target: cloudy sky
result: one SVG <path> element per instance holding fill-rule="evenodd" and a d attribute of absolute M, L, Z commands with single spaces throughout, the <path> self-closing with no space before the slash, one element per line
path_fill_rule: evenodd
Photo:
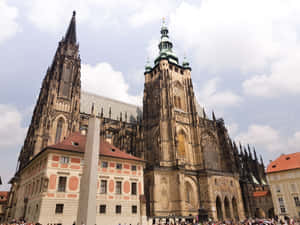
<path fill-rule="evenodd" d="M 263 155 L 266 164 L 281 154 L 300 150 L 300 125 L 299 120 L 300 106 L 299 102 L 300 92 L 300 0 L 294 0 L 225 0 L 180 1 L 170 0 L 158 1 L 122 0 L 53 0 L 49 1 L 35 0 L 0 0 L 0 124 L 0 175 L 5 183 L 12 176 L 15 170 L 17 159 L 32 113 L 44 75 L 53 58 L 58 42 L 65 33 L 73 11 L 77 11 L 77 34 L 82 62 L 82 85 L 84 90 L 136 104 L 141 104 L 144 78 L 143 73 L 145 63 L 148 57 L 152 61 L 158 53 L 157 45 L 159 40 L 161 21 L 165 16 L 170 32 L 170 37 L 173 42 L 176 53 L 181 62 L 185 54 L 191 64 L 194 87 L 199 102 L 209 115 L 213 109 L 218 117 L 223 117 L 233 139 L 256 147 L 257 152 Z M 7 189 L 8 185 L 3 185 L 0 189 Z"/>

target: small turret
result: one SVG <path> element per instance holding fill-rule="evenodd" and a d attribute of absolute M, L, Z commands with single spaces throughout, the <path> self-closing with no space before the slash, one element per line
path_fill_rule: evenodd
<path fill-rule="evenodd" d="M 186 58 L 186 56 L 184 56 L 183 63 L 182 64 L 183 68 L 188 69 L 192 70 L 191 69 L 190 65 Z"/>
<path fill-rule="evenodd" d="M 152 68 L 150 65 L 150 62 L 148 57 L 146 62 L 145 69 L 145 73 L 151 72 Z"/>

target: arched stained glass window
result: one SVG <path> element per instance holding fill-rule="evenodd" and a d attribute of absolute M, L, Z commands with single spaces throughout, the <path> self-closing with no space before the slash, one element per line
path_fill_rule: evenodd
<path fill-rule="evenodd" d="M 63 123 L 64 123 L 63 119 L 59 119 L 57 123 L 57 126 L 55 139 L 55 143 L 58 143 L 60 141 L 62 133 Z"/>

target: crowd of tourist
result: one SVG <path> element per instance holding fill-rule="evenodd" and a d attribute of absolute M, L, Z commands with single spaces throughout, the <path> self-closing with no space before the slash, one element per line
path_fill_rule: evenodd
<path fill-rule="evenodd" d="M 151 224 L 153 225 L 300 225 L 300 221 L 296 221 L 292 219 L 285 220 L 283 219 L 284 220 L 277 219 L 279 220 L 271 219 L 250 219 L 246 220 L 237 222 L 233 221 L 217 221 L 197 222 L 191 222 L 193 223 L 186 222 L 182 222 L 173 223 L 171 222 L 163 223 L 161 222 Z M 22 221 L 15 221 L 15 220 L 8 223 L 1 223 L 0 225 L 43 225 L 39 223 L 38 223 Z M 116 225 L 136 225 L 134 224 L 127 224 L 125 223 L 123 224 L 120 223 Z M 44 225 L 60 225 L 58 224 L 53 224 L 48 223 Z M 74 225 L 75 223 L 71 224 Z"/>

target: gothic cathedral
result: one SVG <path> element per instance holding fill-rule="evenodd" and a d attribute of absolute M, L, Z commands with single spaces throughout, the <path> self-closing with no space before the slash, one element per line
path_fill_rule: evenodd
<path fill-rule="evenodd" d="M 225 127 L 223 119 L 217 119 L 213 112 L 212 119 L 208 118 L 197 102 L 194 93 L 191 73 L 192 69 L 185 58 L 181 65 L 178 58 L 172 49 L 173 45 L 169 38 L 168 29 L 164 23 L 161 29 L 161 40 L 159 44 L 159 55 L 155 60 L 153 66 L 147 64 L 144 74 L 145 80 L 144 87 L 143 108 L 122 102 L 99 96 L 81 90 L 81 80 L 79 48 L 76 37 L 76 24 L 74 11 L 71 21 L 64 38 L 60 41 L 51 66 L 47 70 L 33 114 L 29 129 L 18 159 L 18 169 L 13 180 L 16 186 L 18 182 L 18 174 L 41 150 L 47 146 L 61 141 L 75 131 L 83 133 L 87 132 L 87 123 L 92 107 L 96 110 L 101 121 L 100 137 L 129 153 L 142 158 L 146 161 L 144 180 L 145 196 L 140 197 L 146 202 L 147 216 L 151 218 L 172 217 L 188 218 L 198 216 L 204 219 L 212 218 L 216 220 L 231 219 L 242 219 L 255 216 L 258 208 L 268 212 L 272 205 L 261 205 L 255 198 L 255 193 L 268 189 L 265 175 L 263 162 L 258 160 L 255 151 L 240 145 L 239 147 L 231 140 Z M 270 196 L 266 196 L 266 202 L 272 201 Z"/>

